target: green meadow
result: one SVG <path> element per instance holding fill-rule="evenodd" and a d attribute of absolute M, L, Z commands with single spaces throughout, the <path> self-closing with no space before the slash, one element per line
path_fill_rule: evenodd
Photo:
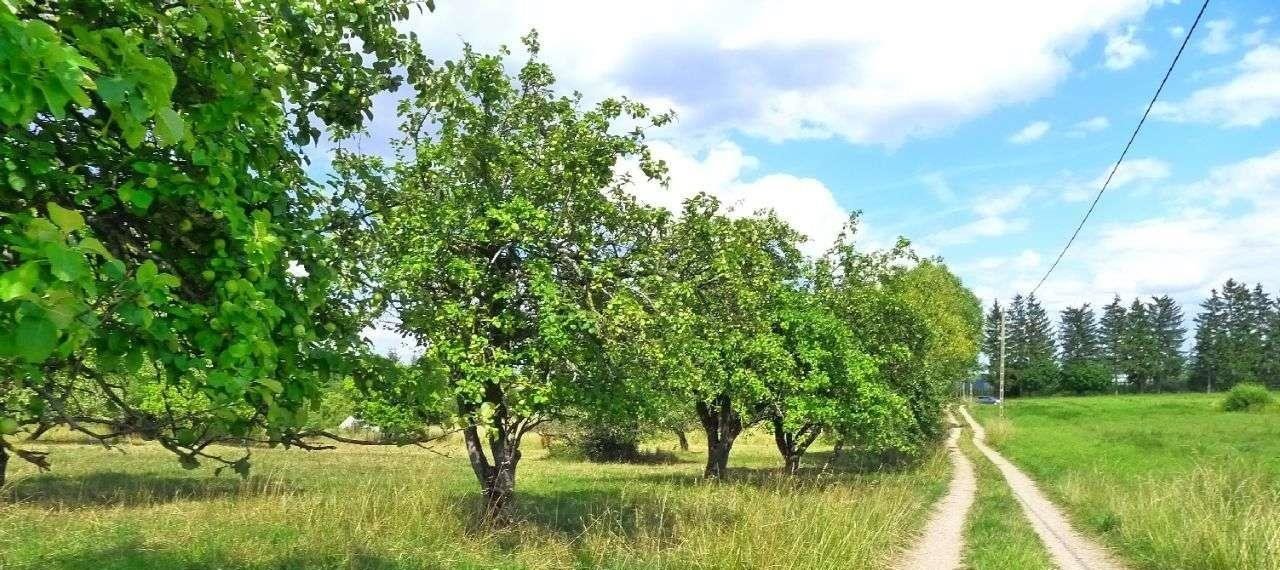
<path fill-rule="evenodd" d="M 1084 531 L 1096 533 L 1136 568 L 1280 569 L 1280 410 L 1273 406 L 1256 412 L 1224 412 L 1220 407 L 1224 394 L 1178 394 L 1168 395 L 1035 398 L 1008 401 L 1004 413 L 991 406 L 977 407 L 977 418 L 987 426 L 990 443 L 1039 482 L 1069 512 Z"/>

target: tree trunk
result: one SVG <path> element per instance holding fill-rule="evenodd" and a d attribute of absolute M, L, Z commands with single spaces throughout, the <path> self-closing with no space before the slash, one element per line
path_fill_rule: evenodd
<path fill-rule="evenodd" d="M 706 466 L 704 473 L 704 478 L 722 479 L 726 475 L 729 456 L 735 439 L 741 432 L 743 427 L 741 417 L 733 409 L 731 399 L 726 395 L 722 394 L 710 405 L 700 400 L 696 405 L 697 413 L 706 433 L 708 450 Z"/>
<path fill-rule="evenodd" d="M 54 425 L 50 423 L 40 423 L 32 433 L 28 436 L 27 441 L 36 441 L 44 434 L 51 429 Z"/>
<path fill-rule="evenodd" d="M 487 483 L 484 491 L 486 500 L 486 515 L 490 521 L 505 524 L 513 519 L 515 502 L 516 470 L 520 455 L 519 447 L 506 447 L 506 451 L 501 452 L 495 451 L 495 456 L 504 457 L 492 468 L 492 477 Z"/>
<path fill-rule="evenodd" d="M 0 487 L 3 487 L 6 481 L 7 467 L 9 456 L 7 449 L 0 445 Z"/>
<path fill-rule="evenodd" d="M 824 473 L 834 464 L 839 460 L 839 458 L 842 453 L 845 442 L 843 438 L 836 441 L 831 454 L 828 459 L 824 464 L 821 471 Z"/>
<path fill-rule="evenodd" d="M 798 470 L 799 464 L 799 458 L 796 453 L 795 446 L 795 438 L 785 430 L 783 420 L 779 417 L 773 417 L 772 421 L 774 429 L 775 444 L 783 458 L 784 462 L 784 473 L 789 474 L 793 474 Z"/>
<path fill-rule="evenodd" d="M 821 432 L 821 428 L 812 424 L 806 424 L 793 433 L 786 431 L 783 420 L 779 417 L 774 417 L 772 421 L 774 429 L 775 443 L 784 461 L 784 474 L 793 475 L 798 472 L 802 459 L 808 448 L 817 438 Z"/>
<path fill-rule="evenodd" d="M 476 426 L 470 426 L 463 430 L 464 440 L 470 463 L 480 485 L 485 499 L 485 517 L 490 523 L 505 524 L 513 519 L 516 483 L 516 469 L 521 456 L 519 448 L 519 435 L 512 438 L 507 430 L 500 428 L 495 436 L 488 443 L 494 459 L 492 465 L 485 453 L 484 446 Z"/>
<path fill-rule="evenodd" d="M 708 457 L 704 471 L 704 477 L 711 479 L 723 479 L 727 473 L 727 467 L 729 455 L 732 447 L 732 440 L 712 443 L 708 442 Z"/>
<path fill-rule="evenodd" d="M 689 443 L 685 431 L 680 429 L 674 430 L 678 439 L 680 450 L 685 452 L 689 452 Z"/>

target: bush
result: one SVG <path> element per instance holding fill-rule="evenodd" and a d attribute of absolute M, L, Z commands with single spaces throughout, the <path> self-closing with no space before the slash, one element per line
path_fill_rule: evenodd
<path fill-rule="evenodd" d="M 1109 367 L 1100 362 L 1092 361 L 1071 361 L 1062 367 L 1059 389 L 1077 394 L 1098 393 L 1107 391 L 1112 385 L 1112 375 Z"/>
<path fill-rule="evenodd" d="M 1039 394 L 1044 395 L 1055 393 L 1058 389 L 1059 373 L 1057 364 L 1051 359 L 1043 359 L 1032 362 L 1023 372 L 1021 395 Z"/>
<path fill-rule="evenodd" d="M 1231 389 L 1221 404 L 1223 411 L 1252 411 L 1261 409 L 1274 402 L 1274 397 L 1264 386 L 1250 383 L 1243 383 L 1235 386 Z"/>
<path fill-rule="evenodd" d="M 612 426 L 593 426 L 580 436 L 576 443 L 583 455 L 588 461 L 597 462 L 627 462 L 634 461 L 639 455 L 639 437 L 638 430 Z"/>

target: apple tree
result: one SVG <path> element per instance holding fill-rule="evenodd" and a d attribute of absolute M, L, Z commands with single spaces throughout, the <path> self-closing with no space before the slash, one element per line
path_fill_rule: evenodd
<path fill-rule="evenodd" d="M 188 2 L 0 0 L 0 394 L 0 467 L 10 451 L 45 468 L 44 454 L 21 450 L 9 440 L 22 426 L 59 422 L 108 442 L 122 430 L 155 439 L 190 467 L 207 457 L 245 471 L 245 459 L 227 460 L 206 451 L 211 442 L 262 430 L 275 439 L 303 422 L 306 408 L 361 326 L 355 289 L 341 273 L 343 253 L 326 236 L 347 215 L 307 176 L 304 148 L 327 132 L 339 138 L 360 128 L 370 111 L 370 98 L 402 83 L 396 69 L 415 74 L 422 58 L 417 43 L 394 26 L 419 4 L 403 0 L 257 0 Z M 115 429 L 103 431 L 79 417 L 101 405 Z M 190 406 L 164 406 L 171 397 Z M 131 393 L 146 386 L 146 398 Z"/>

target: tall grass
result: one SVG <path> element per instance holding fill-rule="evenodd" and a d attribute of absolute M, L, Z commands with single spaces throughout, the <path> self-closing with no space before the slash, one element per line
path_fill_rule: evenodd
<path fill-rule="evenodd" d="M 753 435 L 744 440 L 732 459 L 742 467 L 727 484 L 700 481 L 700 453 L 679 454 L 681 462 L 670 465 L 601 465 L 550 459 L 531 442 L 520 472 L 519 523 L 501 529 L 478 525 L 478 491 L 463 457 L 442 458 L 414 449 L 345 448 L 327 452 L 255 450 L 255 475 L 245 481 L 204 471 L 183 472 L 170 456 L 150 445 L 127 446 L 127 455 L 71 444 L 52 445 L 56 471 L 39 475 L 20 465 L 13 482 L 0 495 L 0 569 L 251 568 L 884 568 L 910 539 L 946 482 L 946 462 L 938 456 L 901 471 L 788 478 L 777 475 L 775 453 L 768 438 Z"/>
<path fill-rule="evenodd" d="M 1095 473 L 1071 474 L 1060 485 L 1060 495 L 1086 516 L 1091 527 L 1111 535 L 1113 542 L 1126 546 L 1142 566 L 1151 568 L 1256 569 L 1280 569 L 1280 488 L 1274 475 L 1245 464 L 1235 463 L 1221 466 L 1200 465 L 1188 472 L 1169 477 L 1142 477 L 1135 481 L 1122 481 Z"/>
<path fill-rule="evenodd" d="M 982 426 L 985 433 L 986 441 L 991 447 L 1000 447 L 1010 439 L 1013 435 L 1014 427 L 1011 421 L 1004 416 L 992 415 L 982 421 Z"/>

